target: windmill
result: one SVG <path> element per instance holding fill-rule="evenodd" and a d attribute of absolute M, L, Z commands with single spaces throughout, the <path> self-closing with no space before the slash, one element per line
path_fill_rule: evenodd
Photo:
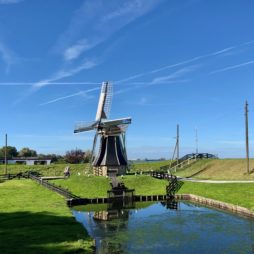
<path fill-rule="evenodd" d="M 109 115 L 111 106 L 112 98 L 113 93 L 112 84 L 108 82 L 103 82 L 102 85 L 98 105 L 95 121 L 87 123 L 82 122 L 77 124 L 75 127 L 74 133 L 84 132 L 88 131 L 95 130 L 95 134 L 93 142 L 92 152 L 91 159 L 91 164 L 93 171 L 95 175 L 100 175 L 104 176 L 109 175 L 120 175 L 125 174 L 128 164 L 126 149 L 125 138 L 125 134 L 128 126 L 131 122 L 131 117 L 118 119 L 109 120 Z M 96 152 L 97 142 L 99 138 L 99 147 L 98 152 Z"/>

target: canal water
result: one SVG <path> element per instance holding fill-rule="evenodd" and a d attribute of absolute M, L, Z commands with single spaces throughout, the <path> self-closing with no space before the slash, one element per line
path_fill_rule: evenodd
<path fill-rule="evenodd" d="M 73 213 L 77 221 L 83 224 L 88 232 L 96 241 L 96 253 L 102 254 L 115 253 L 157 253 L 162 254 L 175 253 L 179 254 L 194 253 L 241 253 L 245 254 L 250 253 L 254 253 L 254 220 L 248 219 L 231 214 L 209 208 L 186 202 L 174 203 L 167 203 L 159 202 L 157 203 L 141 202 L 135 204 L 135 207 L 124 209 L 109 207 L 105 204 L 99 205 L 91 205 L 76 207 L 73 208 Z"/>

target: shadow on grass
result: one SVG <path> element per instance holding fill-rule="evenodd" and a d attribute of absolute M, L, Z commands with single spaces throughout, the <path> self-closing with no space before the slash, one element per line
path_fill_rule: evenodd
<path fill-rule="evenodd" d="M 88 235 L 85 229 L 71 217 L 55 216 L 57 215 L 47 213 L 15 212 L 13 213 L 0 213 L 0 252 L 5 254 L 14 253 L 25 253 L 27 254 L 34 253 L 38 254 L 43 253 L 52 253 L 56 254 L 61 253 L 93 253 L 92 240 Z"/>

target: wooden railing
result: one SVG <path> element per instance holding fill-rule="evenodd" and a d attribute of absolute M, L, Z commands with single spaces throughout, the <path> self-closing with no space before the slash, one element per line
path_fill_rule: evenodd
<path fill-rule="evenodd" d="M 173 169 L 175 173 L 177 169 L 178 168 L 182 168 L 186 166 L 187 165 L 189 165 L 200 159 L 212 159 L 218 158 L 217 156 L 212 154 L 206 153 L 196 153 L 198 154 L 192 153 L 194 154 L 188 154 L 184 156 L 177 161 L 172 162 L 170 165 L 167 165 L 160 167 L 160 170 L 171 170 Z"/>
<path fill-rule="evenodd" d="M 43 180 L 43 179 L 39 177 L 34 175 L 35 174 L 28 174 L 29 178 L 35 181 L 45 187 L 49 189 L 58 193 L 68 199 L 76 198 L 80 198 L 79 197 L 73 194 L 67 189 L 61 188 L 63 187 L 58 186 L 53 183 L 49 183 L 47 180 Z"/>

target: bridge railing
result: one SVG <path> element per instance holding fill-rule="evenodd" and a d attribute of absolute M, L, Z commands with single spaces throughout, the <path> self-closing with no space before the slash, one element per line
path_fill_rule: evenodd
<path fill-rule="evenodd" d="M 168 165 L 160 167 L 161 170 L 171 170 L 173 169 L 176 173 L 177 168 L 182 168 L 187 165 L 189 165 L 197 160 L 202 159 L 210 159 L 214 158 L 214 159 L 218 158 L 217 156 L 212 154 L 206 153 L 191 153 L 193 154 L 188 154 L 182 157 L 177 161 L 172 162 L 170 165 Z"/>

